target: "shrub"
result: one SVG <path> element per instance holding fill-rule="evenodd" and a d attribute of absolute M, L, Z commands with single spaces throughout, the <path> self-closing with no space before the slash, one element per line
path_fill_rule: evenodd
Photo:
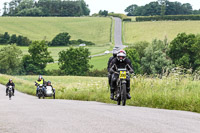
<path fill-rule="evenodd" d="M 59 66 L 60 68 L 65 74 L 70 75 L 86 75 L 89 70 L 92 67 L 89 64 L 90 54 L 89 50 L 86 48 L 81 47 L 77 48 L 73 48 L 71 47 L 65 51 L 64 50 L 60 52 L 59 53 Z"/>
<path fill-rule="evenodd" d="M 136 17 L 136 21 L 154 21 L 169 20 L 177 21 L 180 20 L 178 21 L 185 20 L 200 20 L 200 15 L 166 15 L 164 16 L 150 16 L 140 17 Z"/>
<path fill-rule="evenodd" d="M 199 55 L 200 47 L 200 35 L 188 34 L 188 35 L 185 33 L 181 33 L 177 35 L 177 36 L 170 44 L 169 56 L 172 58 L 173 63 L 177 66 L 183 66 L 183 67 L 188 69 L 192 68 L 194 72 L 195 70 L 200 68 L 200 53 Z"/>
<path fill-rule="evenodd" d="M 54 37 L 51 43 L 51 46 L 68 46 L 70 43 L 70 41 L 69 41 L 71 37 L 69 34 L 70 33 L 64 32 L 63 33 L 59 33 L 59 34 L 55 36 L 57 37 Z"/>

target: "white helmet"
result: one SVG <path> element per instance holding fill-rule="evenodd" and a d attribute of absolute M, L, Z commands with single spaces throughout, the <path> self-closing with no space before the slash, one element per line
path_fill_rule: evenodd
<path fill-rule="evenodd" d="M 126 52 L 124 50 L 120 50 L 117 55 L 117 57 L 118 61 L 123 62 L 126 58 Z"/>

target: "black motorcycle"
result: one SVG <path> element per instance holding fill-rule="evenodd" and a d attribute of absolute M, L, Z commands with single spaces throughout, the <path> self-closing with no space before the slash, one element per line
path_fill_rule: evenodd
<path fill-rule="evenodd" d="M 117 87 L 115 89 L 114 96 L 115 96 L 114 100 L 117 101 L 117 104 L 120 105 L 122 101 L 122 105 L 124 106 L 126 105 L 127 95 L 127 91 L 126 87 L 127 81 L 126 82 L 127 76 L 129 73 L 126 68 L 122 69 L 117 69 L 117 72 L 114 72 L 119 75 L 119 78 L 117 80 Z"/>
<path fill-rule="evenodd" d="M 8 86 L 8 92 L 9 100 L 11 100 L 11 98 L 13 95 L 13 87 L 12 86 Z"/>
<path fill-rule="evenodd" d="M 43 84 L 40 84 L 36 87 L 38 87 L 37 95 L 39 99 L 42 97 L 43 97 L 43 100 L 45 98 L 43 90 L 43 86 L 44 88 Z"/>

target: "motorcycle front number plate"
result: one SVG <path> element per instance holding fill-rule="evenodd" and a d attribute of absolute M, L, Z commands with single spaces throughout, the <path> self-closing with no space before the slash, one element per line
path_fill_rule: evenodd
<path fill-rule="evenodd" d="M 126 79 L 126 71 L 120 71 L 120 77 L 119 75 L 120 79 Z"/>

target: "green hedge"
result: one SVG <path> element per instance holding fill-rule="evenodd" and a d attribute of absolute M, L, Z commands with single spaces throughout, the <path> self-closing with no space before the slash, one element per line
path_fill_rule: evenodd
<path fill-rule="evenodd" d="M 136 21 L 138 22 L 141 21 L 153 21 L 168 20 L 178 21 L 181 20 L 200 20 L 200 15 L 168 15 L 164 16 L 163 17 L 161 16 L 148 16 L 140 17 L 136 17 Z"/>
<path fill-rule="evenodd" d="M 108 16 L 118 17 L 122 19 L 122 20 L 127 18 L 128 17 L 124 14 L 119 14 L 113 13 L 109 13 Z"/>

